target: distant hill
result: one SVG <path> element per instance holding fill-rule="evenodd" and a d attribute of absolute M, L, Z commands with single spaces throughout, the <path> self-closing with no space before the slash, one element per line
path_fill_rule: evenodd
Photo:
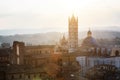
<path fill-rule="evenodd" d="M 12 46 L 13 41 L 22 41 L 26 43 L 26 45 L 32 45 L 30 44 L 35 45 L 47 44 L 48 45 L 55 44 L 62 38 L 63 34 L 64 33 L 56 32 L 48 32 L 46 33 L 42 33 L 30 34 L 26 34 L 16 35 L 2 36 L 1 34 L 0 39 L 0 43 L 10 43 Z M 113 39 L 117 37 L 119 37 L 120 39 L 120 32 L 112 31 L 92 31 L 93 33 L 93 37 L 97 39 Z M 83 39 L 87 36 L 87 32 L 79 32 L 79 38 L 80 40 Z M 65 36 L 68 37 L 68 33 L 65 33 Z"/>

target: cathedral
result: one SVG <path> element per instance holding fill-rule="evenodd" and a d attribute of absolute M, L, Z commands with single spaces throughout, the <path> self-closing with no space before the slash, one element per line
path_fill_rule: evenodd
<path fill-rule="evenodd" d="M 78 35 L 78 18 L 73 15 L 68 19 L 68 39 L 63 35 L 62 39 L 60 39 L 59 43 L 58 43 L 55 45 L 46 45 L 30 46 L 26 46 L 24 42 L 15 41 L 13 42 L 13 46 L 8 48 L 9 47 L 5 48 L 5 47 L 0 49 L 0 77 L 1 75 L 0 80 L 32 80 L 37 77 L 42 78 L 44 79 L 42 80 L 48 80 L 43 78 L 45 78 L 51 77 L 49 78 L 54 78 L 58 76 L 56 71 L 60 72 L 60 70 L 61 70 L 65 70 L 62 72 L 69 71 L 71 71 L 71 68 L 68 70 L 68 68 L 62 68 L 67 66 L 66 65 L 74 64 L 74 66 L 77 66 L 76 70 L 76 71 L 80 71 L 78 69 L 81 67 L 76 63 L 79 62 L 79 64 L 84 66 L 89 65 L 87 68 L 92 66 L 95 65 L 93 61 L 94 61 L 98 60 L 98 57 L 100 57 L 99 60 L 100 62 L 103 58 L 104 56 L 104 62 L 106 62 L 106 58 L 106 57 L 115 56 L 119 56 L 120 54 L 120 48 L 117 48 L 109 49 L 106 47 L 104 47 L 100 46 L 96 39 L 92 36 L 92 32 L 90 29 L 88 30 L 86 38 L 83 40 L 81 45 L 78 45 L 78 40 L 79 42 Z M 113 61 L 114 63 L 114 59 L 107 58 L 107 60 Z M 81 59 L 84 59 L 84 65 L 82 64 Z M 117 64 L 119 63 L 116 63 L 117 67 L 120 67 L 120 65 Z M 60 80 L 64 80 L 66 79 L 62 79 Z M 103 63 L 102 61 L 101 65 Z M 73 72 L 72 76 L 74 74 Z M 88 59 L 90 60 L 85 60 Z M 59 71 L 58 68 L 60 69 Z M 112 64 L 114 64 L 113 62 Z M 54 73 L 51 73 L 52 72 Z M 52 74 L 54 75 L 51 75 Z"/>

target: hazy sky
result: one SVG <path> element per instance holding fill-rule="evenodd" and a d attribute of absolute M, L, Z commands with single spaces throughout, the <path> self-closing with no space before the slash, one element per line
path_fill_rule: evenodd
<path fill-rule="evenodd" d="M 67 31 L 68 23 L 68 17 L 72 15 L 74 13 L 77 17 L 78 15 L 79 23 L 79 29 L 84 30 L 84 29 L 88 29 L 88 27 L 96 28 L 108 26 L 120 26 L 120 0 L 0 0 L 0 30 L 7 29 L 39 29 L 42 31 L 55 31 L 53 30 L 62 31 Z"/>

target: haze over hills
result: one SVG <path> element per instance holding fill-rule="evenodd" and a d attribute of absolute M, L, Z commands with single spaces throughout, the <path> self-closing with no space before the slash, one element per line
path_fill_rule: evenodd
<path fill-rule="evenodd" d="M 23 28 L 19 29 L 0 29 L 0 35 L 6 35 L 4 36 L 9 35 L 22 34 L 31 34 L 40 33 L 53 32 L 68 32 L 68 28 L 67 27 L 61 28 L 63 27 L 59 28 L 55 27 L 57 28 L 47 28 L 43 29 L 45 28 L 42 29 L 38 28 L 37 30 L 36 28 L 30 29 L 32 28 L 28 29 L 21 29 Z M 115 31 L 120 32 L 120 26 L 98 26 L 88 27 L 90 26 L 86 27 L 88 26 L 79 26 L 78 30 L 80 31 L 78 32 L 88 31 L 88 30 L 90 27 L 91 31 Z"/>
<path fill-rule="evenodd" d="M 13 41 L 22 41 L 26 43 L 26 45 L 48 45 L 57 44 L 55 43 L 59 42 L 59 40 L 63 37 L 61 36 L 65 35 L 67 39 L 68 35 L 67 31 L 66 33 L 58 32 L 47 32 L 45 33 L 38 33 L 34 34 L 36 33 L 32 34 L 23 34 L 9 35 L 4 36 L 4 35 L 2 36 L 1 34 L 0 39 L 0 43 L 10 43 L 12 46 Z M 92 31 L 93 37 L 97 39 L 113 39 L 117 37 L 119 37 L 120 39 L 120 32 L 114 31 L 107 31 L 103 30 L 105 31 Z M 87 35 L 87 31 L 82 31 L 84 32 L 79 32 L 79 40 L 80 40 L 84 39 Z"/>

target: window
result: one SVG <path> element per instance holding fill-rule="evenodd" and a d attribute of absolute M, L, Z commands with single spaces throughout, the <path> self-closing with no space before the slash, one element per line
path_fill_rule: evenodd
<path fill-rule="evenodd" d="M 41 55 L 41 50 L 40 53 Z"/>
<path fill-rule="evenodd" d="M 119 51 L 117 49 L 115 52 L 115 56 L 119 56 Z"/>
<path fill-rule="evenodd" d="M 21 73 L 19 76 L 20 80 L 22 77 Z"/>
<path fill-rule="evenodd" d="M 30 79 L 30 75 L 28 75 L 28 79 Z"/>
<path fill-rule="evenodd" d="M 14 79 L 14 75 L 12 75 L 11 79 Z"/>
<path fill-rule="evenodd" d="M 39 77 L 41 77 L 41 74 L 39 74 Z"/>
<path fill-rule="evenodd" d="M 20 64 L 20 60 L 18 56 L 17 59 L 17 64 Z"/>

